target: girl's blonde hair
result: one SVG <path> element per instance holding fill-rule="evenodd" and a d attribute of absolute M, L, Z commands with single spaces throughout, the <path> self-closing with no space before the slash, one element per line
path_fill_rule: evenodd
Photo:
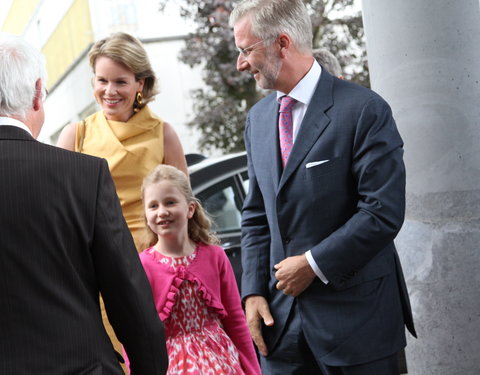
<path fill-rule="evenodd" d="M 188 203 L 194 202 L 195 206 L 195 210 L 193 216 L 188 222 L 188 235 L 190 239 L 196 243 L 201 242 L 207 244 L 218 244 L 219 240 L 211 230 L 211 221 L 202 206 L 200 202 L 193 194 L 188 178 L 185 173 L 174 167 L 169 165 L 160 164 L 152 170 L 148 176 L 144 180 L 141 189 L 141 198 L 144 205 L 145 190 L 150 186 L 161 181 L 170 181 L 184 196 Z M 144 214 L 146 233 L 143 247 L 146 248 L 153 246 L 158 240 L 157 236 L 149 227 L 146 220 L 146 216 Z"/>

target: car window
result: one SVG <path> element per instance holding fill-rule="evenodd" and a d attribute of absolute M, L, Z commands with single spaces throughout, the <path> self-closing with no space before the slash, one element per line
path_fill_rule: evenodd
<path fill-rule="evenodd" d="M 212 229 L 219 234 L 236 231 L 240 231 L 241 217 L 238 194 L 235 188 L 235 180 L 232 178 L 217 184 L 205 191 L 197 195 L 213 222 Z"/>

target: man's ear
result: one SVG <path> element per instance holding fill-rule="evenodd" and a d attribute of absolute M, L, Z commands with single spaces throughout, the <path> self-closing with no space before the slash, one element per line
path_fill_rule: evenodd
<path fill-rule="evenodd" d="M 36 83 L 35 84 L 35 95 L 33 101 L 33 108 L 36 112 L 37 111 L 39 110 L 41 106 L 42 96 L 42 84 L 41 79 L 37 79 Z"/>
<path fill-rule="evenodd" d="M 283 33 L 278 36 L 277 41 L 280 47 L 280 53 L 283 58 L 286 54 L 286 53 L 291 46 L 291 41 L 292 43 L 290 36 L 287 34 L 286 34 Z"/>

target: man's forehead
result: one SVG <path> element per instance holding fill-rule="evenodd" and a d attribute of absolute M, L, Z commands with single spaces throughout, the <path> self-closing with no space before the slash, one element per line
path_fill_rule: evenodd
<path fill-rule="evenodd" d="M 254 35 L 252 34 L 251 27 L 251 21 L 249 17 L 245 16 L 235 23 L 234 28 L 234 36 L 236 40 L 239 39 L 243 39 L 254 38 Z"/>

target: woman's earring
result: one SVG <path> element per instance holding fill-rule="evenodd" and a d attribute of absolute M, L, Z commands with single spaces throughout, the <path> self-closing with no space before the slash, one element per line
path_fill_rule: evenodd
<path fill-rule="evenodd" d="M 141 91 L 137 92 L 134 104 L 133 105 L 133 109 L 135 113 L 139 112 L 141 108 L 143 100 L 143 95 Z"/>

